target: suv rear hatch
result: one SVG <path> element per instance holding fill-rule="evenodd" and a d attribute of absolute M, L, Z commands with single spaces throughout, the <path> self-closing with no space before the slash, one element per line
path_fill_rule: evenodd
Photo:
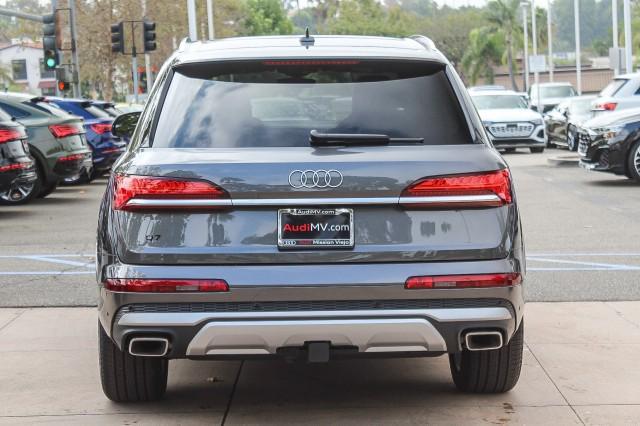
<path fill-rule="evenodd" d="M 446 260 L 478 260 L 504 258 L 511 249 L 508 230 L 518 216 L 511 199 L 510 177 L 500 156 L 490 147 L 472 140 L 471 131 L 442 63 L 412 61 L 284 60 L 183 65 L 175 70 L 150 145 L 130 154 L 117 169 L 111 187 L 119 237 L 118 257 L 126 264 L 230 264 L 441 261 Z"/>

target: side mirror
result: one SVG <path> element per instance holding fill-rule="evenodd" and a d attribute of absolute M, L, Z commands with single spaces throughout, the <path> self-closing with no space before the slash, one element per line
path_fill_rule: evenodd
<path fill-rule="evenodd" d="M 115 119 L 112 125 L 112 135 L 128 140 L 130 139 L 133 134 L 139 119 L 141 112 L 132 112 L 128 113 L 122 114 Z"/>

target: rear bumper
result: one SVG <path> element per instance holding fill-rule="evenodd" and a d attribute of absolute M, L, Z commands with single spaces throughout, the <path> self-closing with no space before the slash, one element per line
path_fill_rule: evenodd
<path fill-rule="evenodd" d="M 170 344 L 167 356 L 171 358 L 226 357 L 241 357 L 275 355 L 288 348 L 302 348 L 310 342 L 329 342 L 333 348 L 350 348 L 355 352 L 363 354 L 382 353 L 394 353 L 435 354 L 460 351 L 464 332 L 468 330 L 486 329 L 499 330 L 507 341 L 515 331 L 516 318 L 512 307 L 505 301 L 495 301 L 495 307 L 442 308 L 379 310 L 248 312 L 243 313 L 205 312 L 138 312 L 124 308 L 117 316 L 113 329 L 113 337 L 120 347 L 128 347 L 127 342 L 134 337 L 163 336 L 168 338 Z"/>
<path fill-rule="evenodd" d="M 497 288 L 408 290 L 404 288 L 404 279 L 420 270 L 426 275 L 462 273 L 521 272 L 520 263 L 513 258 L 492 261 L 415 264 L 321 265 L 292 266 L 171 267 L 171 276 L 195 277 L 200 276 L 225 278 L 232 289 L 224 293 L 123 293 L 100 289 L 99 308 L 101 325 L 120 348 L 127 348 L 132 337 L 167 337 L 170 343 L 167 358 L 243 358 L 278 354 L 288 348 L 302 348 L 309 342 L 331 342 L 332 347 L 348 348 L 360 355 L 384 353 L 397 356 L 402 353 L 427 356 L 461 351 L 464 332 L 478 329 L 499 331 L 507 343 L 522 320 L 524 305 L 522 285 Z M 118 265 L 107 267 L 107 277 L 159 277 L 162 268 Z M 359 283 L 344 283 L 356 277 Z M 306 270 L 299 276 L 294 270 Z"/>

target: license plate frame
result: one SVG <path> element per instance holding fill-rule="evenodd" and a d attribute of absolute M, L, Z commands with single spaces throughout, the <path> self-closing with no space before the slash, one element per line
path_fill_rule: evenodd
<path fill-rule="evenodd" d="M 354 214 L 353 209 L 347 208 L 287 208 L 278 210 L 277 215 L 278 238 L 277 245 L 279 250 L 302 250 L 337 249 L 354 249 Z M 328 227 L 332 225 L 347 226 L 349 230 L 343 229 L 338 230 L 324 229 L 311 229 L 313 225 L 320 226 L 324 225 Z M 309 225 L 309 230 L 298 228 L 298 230 L 284 229 L 286 224 L 293 225 Z M 300 238 L 293 238 L 292 232 L 300 232 Z M 300 223 L 306 218 L 307 223 Z M 334 233 L 333 237 L 328 234 Z"/>

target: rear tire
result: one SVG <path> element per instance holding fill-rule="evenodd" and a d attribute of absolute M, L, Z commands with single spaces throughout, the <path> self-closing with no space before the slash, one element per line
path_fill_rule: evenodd
<path fill-rule="evenodd" d="M 543 147 L 531 147 L 530 150 L 531 153 L 543 153 L 545 148 Z"/>
<path fill-rule="evenodd" d="M 154 401 L 163 397 L 166 391 L 168 372 L 168 359 L 136 357 L 120 350 L 106 334 L 100 323 L 98 323 L 99 335 L 99 358 L 101 382 L 104 394 L 112 401 L 120 402 Z"/>
<path fill-rule="evenodd" d="M 512 389 L 518 381 L 521 370 L 524 339 L 524 321 L 522 321 L 519 328 L 507 345 L 497 350 L 479 351 L 472 351 L 464 350 L 460 353 L 449 355 L 450 366 L 453 380 L 458 390 L 473 393 L 503 393 Z"/>
<path fill-rule="evenodd" d="M 637 141 L 632 147 L 629 151 L 629 155 L 627 163 L 627 170 L 628 176 L 636 182 L 640 182 L 640 141 Z"/>

